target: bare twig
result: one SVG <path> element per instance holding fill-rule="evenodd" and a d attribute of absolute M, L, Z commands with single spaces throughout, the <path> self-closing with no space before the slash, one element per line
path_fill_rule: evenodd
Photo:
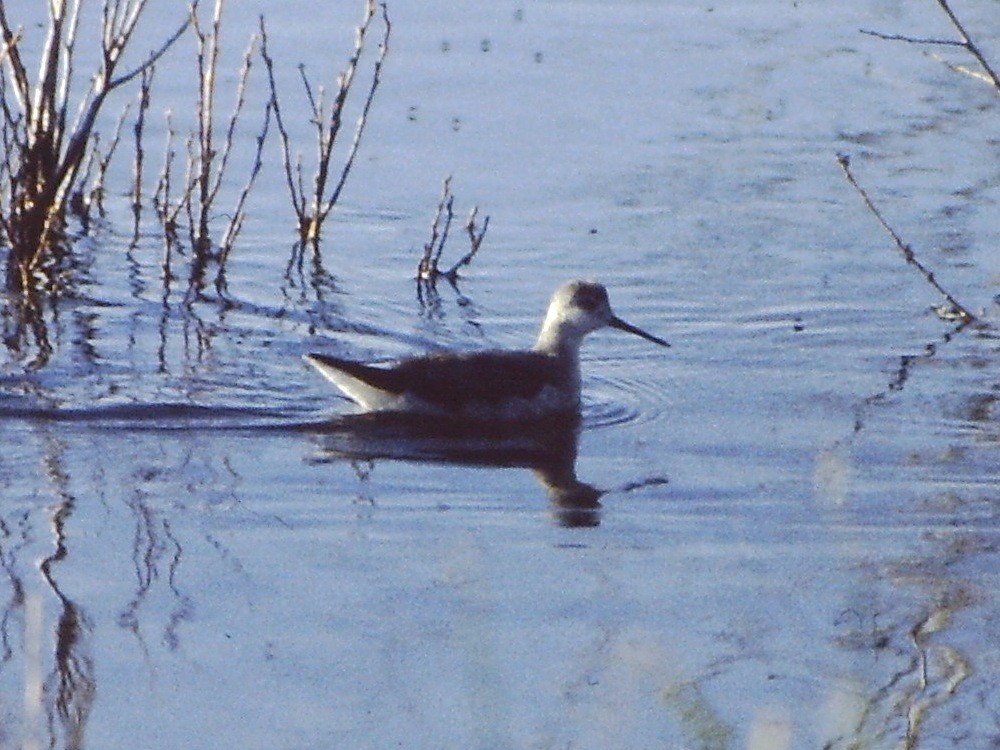
<path fill-rule="evenodd" d="M 915 37 L 899 34 L 890 34 L 868 29 L 859 29 L 860 33 L 878 38 L 883 40 L 894 41 L 900 41 L 908 43 L 923 45 L 932 45 L 965 47 L 964 43 L 957 40 L 933 38 L 923 38 Z"/>
<path fill-rule="evenodd" d="M 188 285 L 184 304 L 191 304 L 200 298 L 209 264 L 217 264 L 216 289 L 224 291 L 224 267 L 245 220 L 245 204 L 262 166 L 262 150 L 270 119 L 270 103 L 265 108 L 264 126 L 257 140 L 257 149 L 250 175 L 238 197 L 235 211 L 218 247 L 212 241 L 212 225 L 217 214 L 215 209 L 236 144 L 237 127 L 244 112 L 249 79 L 256 50 L 257 36 L 252 36 L 244 53 L 236 84 L 235 101 L 224 130 L 217 128 L 216 101 L 222 22 L 225 0 L 215 0 L 210 21 L 204 23 L 193 5 L 189 21 L 196 41 L 198 84 L 196 128 L 185 141 L 187 164 L 183 190 L 174 203 L 171 193 L 171 184 L 175 153 L 172 148 L 173 132 L 168 123 L 167 151 L 153 202 L 167 238 L 176 238 L 179 217 L 184 211 L 191 252 Z"/>
<path fill-rule="evenodd" d="M 431 224 L 431 237 L 424 247 L 417 271 L 417 280 L 434 284 L 439 273 L 438 265 L 453 217 L 453 203 L 454 199 L 450 192 L 451 175 L 443 181 L 441 197 Z"/>
<path fill-rule="evenodd" d="M 3 40 L 2 48 L 0 46 L 0 65 L 4 64 L 9 56 L 13 53 L 14 49 L 20 43 L 22 36 L 21 30 L 19 29 L 16 34 L 10 34 L 9 37 L 6 33 L 2 34 Z"/>
<path fill-rule="evenodd" d="M 132 70 L 127 73 L 112 80 L 109 85 L 114 89 L 130 81 L 141 74 L 146 70 L 154 66 L 173 45 L 185 32 L 190 22 L 186 21 L 179 25 L 167 40 L 158 48 L 148 55 L 146 59 Z M 192 8 L 196 8 L 201 0 L 194 0 L 192 3 Z M 143 6 L 146 0 L 143 0 Z"/>
<path fill-rule="evenodd" d="M 19 52 L 19 43 L 23 36 L 23 29 L 18 29 L 14 32 L 7 19 L 4 5 L 0 3 L 0 29 L 2 33 L 4 44 L 5 59 L 9 64 L 14 91 L 19 106 L 24 113 L 28 114 L 31 106 L 30 93 L 31 89 L 27 73 Z"/>
<path fill-rule="evenodd" d="M 69 211 L 80 219 L 84 225 L 85 231 L 89 224 L 89 210 L 88 201 L 85 195 L 85 186 L 91 179 L 96 165 L 100 157 L 101 139 L 99 133 L 95 133 L 92 139 L 92 143 L 85 166 L 82 170 L 78 188 L 73 191 L 70 197 L 68 205 Z"/>
<path fill-rule="evenodd" d="M 312 243 L 315 251 L 324 222 L 339 200 L 356 158 L 375 95 L 381 80 L 381 72 L 388 50 L 391 27 L 386 6 L 373 0 L 365 0 L 365 16 L 357 29 L 354 50 L 337 82 L 337 87 L 328 109 L 323 86 L 315 90 L 301 64 L 299 70 L 311 115 L 309 120 L 316 132 L 316 159 L 311 188 L 307 193 L 304 183 L 301 153 L 293 160 L 290 140 L 278 94 L 273 62 L 268 50 L 265 24 L 260 20 L 261 53 L 267 70 L 275 119 L 282 151 L 282 158 L 289 195 L 297 219 L 300 243 Z M 334 150 L 342 127 L 346 103 L 356 77 L 368 33 L 380 8 L 384 31 L 367 93 L 353 135 L 338 176 L 331 170 Z"/>
<path fill-rule="evenodd" d="M 972 40 L 965 29 L 963 25 L 953 11 L 946 0 L 937 0 L 938 4 L 946 15 L 960 36 L 962 44 L 966 49 L 976 60 L 982 67 L 990 79 L 992 84 L 998 93 L 1000 93 L 1000 78 L 986 59 L 981 50 Z"/>
<path fill-rule="evenodd" d="M 450 279 L 456 279 L 460 268 L 470 264 L 473 259 L 477 254 L 484 239 L 488 228 L 490 217 L 486 216 L 483 221 L 481 229 L 476 226 L 476 219 L 478 212 L 478 206 L 474 206 L 471 211 L 465 227 L 470 243 L 470 251 L 443 274 Z"/>
<path fill-rule="evenodd" d="M 172 242 L 177 240 L 178 218 L 186 206 L 190 206 L 194 183 L 192 172 L 193 164 L 189 159 L 182 192 L 175 202 L 172 198 L 172 184 L 173 164 L 177 154 L 173 144 L 176 133 L 173 127 L 171 114 L 168 110 L 166 114 L 166 144 L 164 150 L 164 160 L 153 199 L 153 203 L 165 235 Z M 190 152 L 191 145 L 189 137 L 187 147 Z"/>
<path fill-rule="evenodd" d="M 87 199 L 88 210 L 90 205 L 95 205 L 100 215 L 105 215 L 103 199 L 105 192 L 105 180 L 110 163 L 120 142 L 125 121 L 131 109 L 131 104 L 127 104 L 123 108 L 116 125 L 112 139 L 104 154 L 95 146 L 91 151 L 96 157 L 96 174 L 88 192 Z"/>
<path fill-rule="evenodd" d="M 274 76 L 273 61 L 268 52 L 266 25 L 262 14 L 259 18 L 259 24 L 261 43 L 261 55 L 267 71 L 271 95 L 270 105 L 273 111 L 282 149 L 283 162 L 287 185 L 296 215 L 301 220 L 305 213 L 304 194 L 300 181 L 297 189 L 294 177 L 294 170 L 292 164 L 290 140 L 283 118 L 281 109 L 277 94 L 277 88 Z"/>
<path fill-rule="evenodd" d="M 889 34 L 861 28 L 860 33 L 886 40 L 903 42 L 921 45 L 944 46 L 960 47 L 968 52 L 977 62 L 985 73 L 981 74 L 963 67 L 945 63 L 949 68 L 985 81 L 993 86 L 997 93 L 1000 94 L 1000 77 L 988 61 L 980 48 L 971 38 L 960 20 L 950 6 L 947 0 L 935 0 L 945 14 L 958 34 L 959 39 L 922 38 L 898 34 Z"/>
<path fill-rule="evenodd" d="M 175 134 L 172 123 L 172 113 L 168 110 L 165 115 L 166 125 L 166 141 L 164 149 L 164 160 L 152 198 L 153 207 L 166 233 L 171 233 L 175 231 L 175 227 L 167 221 L 170 208 L 172 166 L 176 153 L 173 147 L 173 141 Z"/>
<path fill-rule="evenodd" d="M 381 80 L 381 70 L 388 51 L 388 43 L 391 31 L 391 25 L 384 2 L 381 6 L 384 29 L 384 35 L 379 47 L 379 55 L 374 64 L 371 83 L 360 115 L 357 122 L 349 151 L 345 159 L 338 182 L 326 200 L 322 213 L 322 218 L 319 223 L 322 224 L 326 217 L 338 201 L 354 162 L 359 148 L 362 135 L 366 125 L 375 94 Z"/>
<path fill-rule="evenodd" d="M 489 216 L 485 218 L 481 228 L 477 226 L 478 207 L 473 207 L 464 227 L 470 243 L 470 250 L 448 269 L 441 271 L 440 262 L 454 216 L 454 197 L 450 191 L 451 176 L 443 181 L 442 193 L 431 224 L 431 237 L 425 245 L 417 269 L 418 298 L 423 302 L 425 291 L 429 299 L 435 300 L 434 290 L 438 279 L 444 277 L 456 290 L 460 269 L 470 264 L 479 251 L 489 225 Z"/>
<path fill-rule="evenodd" d="M 192 9 L 191 22 L 198 45 L 197 54 L 199 92 L 198 111 L 197 151 L 189 156 L 195 163 L 197 206 L 191 206 L 189 210 L 192 250 L 195 256 L 205 254 L 210 246 L 209 225 L 210 195 L 214 161 L 216 154 L 214 139 L 214 119 L 215 85 L 219 48 L 219 36 L 224 0 L 216 0 L 209 33 L 203 31 L 197 13 Z"/>
<path fill-rule="evenodd" d="M 263 165 L 263 149 L 268 133 L 272 109 L 269 103 L 265 109 L 265 118 L 261 131 L 258 135 L 256 141 L 257 145 L 253 165 L 249 176 L 239 196 L 229 224 L 220 243 L 218 270 L 216 281 L 216 287 L 221 296 L 225 290 L 225 274 L 228 258 L 233 245 L 242 228 L 245 218 L 245 205 L 250 192 Z"/>
<path fill-rule="evenodd" d="M 247 48 L 244 53 L 243 62 L 237 81 L 236 100 L 229 120 L 219 158 L 219 163 L 213 183 L 210 188 L 209 197 L 210 202 L 214 203 L 221 187 L 228 163 L 233 150 L 235 133 L 246 99 L 247 84 L 252 66 L 253 55 L 257 45 L 257 38 L 254 34 L 250 40 Z M 269 107 L 265 106 L 265 122 L 269 121 L 270 116 Z M 253 171 L 259 171 L 258 165 Z M 266 124 L 264 130 L 266 135 Z"/>
<path fill-rule="evenodd" d="M 874 215 L 883 228 L 890 236 L 907 263 L 917 269 L 928 283 L 945 298 L 954 312 L 953 316 L 966 323 L 974 321 L 975 317 L 946 290 L 940 285 L 935 276 L 916 256 L 911 246 L 904 242 L 882 215 L 866 191 L 857 182 L 851 170 L 849 157 L 845 155 L 838 155 L 838 162 L 843 171 L 846 178 L 862 198 L 870 212 Z"/>
<path fill-rule="evenodd" d="M 115 15 L 104 26 L 105 42 L 102 51 L 104 61 L 102 70 L 94 78 L 90 94 L 81 107 L 81 114 L 66 147 L 66 154 L 57 173 L 56 185 L 65 185 L 64 190 L 68 188 L 67 181 L 76 175 L 89 137 L 101 107 L 109 94 L 114 90 L 149 68 L 176 42 L 189 26 L 190 19 L 184 21 L 164 43 L 128 74 L 115 78 L 113 74 L 123 51 L 128 44 L 148 0 L 134 0 L 130 8 L 121 6 L 129 0 L 117 0 L 114 5 Z M 197 8 L 197 0 L 191 6 Z"/>
<path fill-rule="evenodd" d="M 137 115 L 133 127 L 134 156 L 133 163 L 133 181 L 131 193 L 131 205 L 133 216 L 133 243 L 138 241 L 142 209 L 142 194 L 144 178 L 144 172 L 145 152 L 143 144 L 146 115 L 150 105 L 151 87 L 156 67 L 150 67 L 141 73 Z"/>

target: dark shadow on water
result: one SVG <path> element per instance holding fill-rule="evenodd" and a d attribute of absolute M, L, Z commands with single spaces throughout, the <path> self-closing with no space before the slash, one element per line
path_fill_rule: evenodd
<path fill-rule="evenodd" d="M 28 399 L 11 399 L 7 403 L 0 397 L 0 420 L 20 420 L 39 423 L 55 422 L 95 429 L 103 428 L 141 432 L 149 431 L 220 430 L 235 430 L 239 431 L 261 429 L 302 430 L 301 415 L 268 408 L 215 406 L 178 402 L 117 404 L 79 407 L 52 407 L 38 404 Z"/>
<path fill-rule="evenodd" d="M 386 459 L 485 467 L 530 469 L 549 496 L 557 523 L 569 527 L 593 527 L 599 525 L 602 491 L 577 479 L 575 466 L 581 423 L 580 418 L 561 416 L 521 423 L 487 423 L 398 414 L 360 414 L 343 416 L 306 428 L 316 433 L 320 444 L 320 453 L 315 462 Z"/>
<path fill-rule="evenodd" d="M 218 431 L 260 434 L 264 432 L 313 435 L 320 443 L 320 455 L 314 462 L 384 459 L 498 468 L 530 468 L 550 498 L 557 521 L 564 526 L 599 526 L 602 491 L 577 479 L 575 466 L 582 421 L 578 416 L 557 416 L 525 422 L 485 422 L 403 414 L 357 414 L 318 419 L 312 412 L 285 411 L 267 408 L 209 406 L 181 403 L 126 404 L 72 408 L 50 408 L 12 398 L 11 403 L 0 402 L 0 421 L 19 420 L 37 423 L 61 423 L 78 429 L 173 433 Z"/>

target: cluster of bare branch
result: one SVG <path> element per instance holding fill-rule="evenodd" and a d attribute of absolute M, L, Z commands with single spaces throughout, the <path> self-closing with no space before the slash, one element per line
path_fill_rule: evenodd
<path fill-rule="evenodd" d="M 469 265 L 480 249 L 489 225 L 489 216 L 485 217 L 481 227 L 477 224 L 478 206 L 474 206 L 471 210 L 464 227 L 470 243 L 469 251 L 445 271 L 440 269 L 440 261 L 454 217 L 454 197 L 450 191 L 451 176 L 443 181 L 442 195 L 431 224 L 431 235 L 429 240 L 424 246 L 422 255 L 417 268 L 418 297 L 424 290 L 433 291 L 439 278 L 444 278 L 454 287 L 457 283 L 459 276 L 459 269 Z"/>
<path fill-rule="evenodd" d="M 235 104 L 220 138 L 217 133 L 216 101 L 222 21 L 225 0 L 215 0 L 211 21 L 206 28 L 195 5 L 191 7 L 189 21 L 195 37 L 198 87 L 195 128 L 185 139 L 186 164 L 179 190 L 175 193 L 176 134 L 170 112 L 166 112 L 166 139 L 163 162 L 152 200 L 166 243 L 164 273 L 170 273 L 172 252 L 185 218 L 191 255 L 186 301 L 188 305 L 198 298 L 205 286 L 207 269 L 214 262 L 216 267 L 215 286 L 221 296 L 225 291 L 225 271 L 229 254 L 244 223 L 246 202 L 263 164 L 263 149 L 270 123 L 271 107 L 266 105 L 261 127 L 256 137 L 256 146 L 252 166 L 219 241 L 213 241 L 213 219 L 217 213 L 215 209 L 234 147 L 237 130 L 245 106 L 247 86 L 257 45 L 257 36 L 252 36 L 244 53 L 236 81 Z M 135 127 L 135 159 L 133 173 L 132 205 L 135 220 L 134 233 L 138 235 L 142 203 L 145 113 L 149 105 L 149 85 L 151 76 L 144 76 L 140 93 L 140 105 Z"/>
<path fill-rule="evenodd" d="M 310 111 L 310 121 L 315 129 L 317 154 L 310 188 L 306 189 L 302 153 L 294 155 L 280 102 L 274 72 L 274 64 L 267 47 L 267 34 L 263 16 L 260 20 L 261 53 L 267 70 L 271 96 L 270 105 L 273 109 L 282 150 L 284 171 L 290 197 L 298 222 L 300 246 L 310 245 L 318 253 L 318 241 L 325 221 L 340 197 L 354 163 L 376 91 L 380 83 L 382 67 L 387 54 L 391 27 L 386 6 L 373 0 L 366 0 L 365 16 L 357 29 L 354 50 L 338 80 L 331 101 L 327 104 L 327 91 L 323 85 L 316 90 L 307 76 L 304 65 L 298 66 Z M 383 34 L 368 87 L 354 131 L 351 143 L 337 173 L 333 162 L 334 152 L 344 120 L 346 104 L 356 77 L 368 35 L 379 9 L 383 27 Z"/>
<path fill-rule="evenodd" d="M 234 146 L 234 140 L 246 99 L 247 86 L 258 37 L 252 36 L 246 49 L 237 79 L 235 104 L 221 139 L 216 132 L 216 86 L 221 34 L 221 21 L 225 0 L 216 0 L 210 26 L 205 29 L 194 8 L 191 13 L 191 23 L 197 43 L 197 61 L 199 92 L 197 110 L 197 129 L 186 141 L 187 163 L 185 184 L 177 205 L 166 214 L 171 218 L 163 225 L 167 236 L 176 231 L 178 208 L 182 206 L 186 214 L 192 259 L 188 289 L 188 302 L 197 297 L 204 285 L 206 269 L 213 260 L 216 264 L 215 287 L 221 295 L 225 290 L 225 268 L 233 245 L 244 223 L 246 201 L 260 171 L 263 161 L 262 153 L 271 117 L 270 103 L 265 108 L 263 124 L 258 132 L 254 157 L 249 174 L 238 197 L 221 240 L 214 244 L 212 237 L 212 218 Z M 169 187 L 170 175 L 165 172 L 161 176 L 161 184 Z M 168 170 L 172 160 L 167 160 L 165 166 Z"/>
<path fill-rule="evenodd" d="M 191 254 L 188 298 L 198 298 L 206 282 L 207 269 L 215 263 L 215 289 L 224 294 L 226 262 L 246 219 L 246 203 L 263 164 L 263 152 L 273 114 L 278 125 L 284 169 L 301 243 L 316 248 L 323 224 L 338 201 L 353 167 L 381 75 L 391 29 L 386 6 L 367 0 L 353 51 L 330 97 L 324 86 L 314 87 L 300 64 L 309 120 L 315 127 L 317 155 L 311 185 L 307 190 L 301 153 L 296 157 L 279 102 L 273 60 L 268 51 L 265 23 L 260 18 L 260 36 L 251 36 L 235 86 L 235 104 L 227 120 L 218 117 L 216 100 L 224 0 L 215 0 L 211 17 L 203 20 L 196 0 L 173 32 L 138 65 L 124 72 L 118 68 L 149 0 L 105 0 L 101 11 L 100 64 L 83 96 L 73 96 L 77 34 L 84 0 L 52 0 L 48 4 L 47 36 L 35 79 L 21 55 L 22 30 L 9 23 L 5 0 L 0 0 L 0 147 L 0 238 L 7 247 L 7 289 L 32 292 L 57 288 L 61 261 L 72 256 L 65 231 L 68 215 L 78 216 L 86 232 L 92 211 L 104 212 L 105 179 L 128 118 L 136 111 L 132 132 L 135 146 L 131 192 L 134 242 L 138 240 L 144 196 L 144 171 L 148 153 L 144 143 L 156 63 L 190 28 L 196 44 L 198 94 L 195 127 L 187 137 L 177 135 L 169 111 L 166 116 L 166 137 L 161 171 L 150 198 L 169 249 L 186 227 Z M 258 49 L 267 71 L 270 90 L 249 171 L 229 213 L 217 209 L 244 110 L 250 74 Z M 353 136 L 338 167 L 333 152 L 342 134 L 347 101 L 358 75 L 369 32 L 380 17 L 385 27 Z M 111 138 L 102 141 L 94 126 L 109 93 L 138 78 L 139 101 L 124 107 Z M 215 239 L 215 226 L 220 216 L 228 220 Z"/>
<path fill-rule="evenodd" d="M 100 68 L 91 75 L 89 87 L 77 105 L 75 116 L 71 111 L 74 56 L 82 0 L 52 0 L 48 4 L 48 30 L 37 75 L 34 79 L 20 53 L 21 29 L 15 30 L 8 20 L 5 3 L 0 2 L 0 31 L 3 41 L 0 59 L 4 66 L 0 96 L 1 135 L 4 153 L 0 162 L 0 228 L 9 250 L 6 273 L 7 288 L 25 292 L 58 284 L 59 262 L 65 254 L 63 239 L 67 209 L 75 193 L 83 197 L 77 190 L 85 175 L 95 173 L 99 185 L 118 139 L 117 134 L 103 155 L 93 141 L 95 122 L 109 94 L 151 68 L 185 31 L 190 21 L 186 17 L 169 37 L 137 66 L 122 73 L 118 67 L 148 0 L 106 0 L 102 12 Z"/>
<path fill-rule="evenodd" d="M 107 173 L 130 122 L 134 152 L 129 196 L 133 217 L 133 250 L 139 241 L 144 205 L 150 204 L 166 243 L 161 265 L 166 296 L 180 269 L 175 259 L 184 256 L 188 274 L 185 305 L 201 299 L 212 268 L 219 299 L 226 302 L 226 265 L 246 218 L 246 204 L 261 170 L 272 116 L 277 124 L 285 176 L 296 221 L 299 260 L 309 243 L 318 262 L 321 228 L 341 196 L 356 159 L 386 59 L 391 27 L 385 4 L 364 0 L 364 19 L 358 28 L 353 51 L 332 89 L 312 85 L 303 65 L 298 66 L 307 102 L 306 116 L 315 130 L 316 157 L 309 188 L 301 154 L 296 154 L 281 106 L 263 18 L 245 51 L 233 91 L 233 108 L 228 118 L 219 116 L 217 101 L 224 0 L 214 0 L 211 15 L 200 13 L 200 0 L 193 0 L 170 34 L 137 64 L 124 70 L 126 51 L 138 45 L 136 30 L 150 0 L 102 0 L 98 29 L 88 29 L 82 11 L 86 0 L 48 0 L 39 60 L 28 60 L 22 41 L 25 31 L 8 20 L 8 2 L 0 0 L 0 242 L 6 249 L 5 343 L 12 351 L 32 342 L 42 361 L 50 351 L 44 328 L 48 294 L 62 290 L 80 265 L 67 221 L 75 217 L 86 235 L 94 212 L 104 216 Z M 189 134 L 178 133 L 171 113 L 167 110 L 162 160 L 155 183 L 146 184 L 149 155 L 146 140 L 157 62 L 189 31 L 195 43 L 197 86 L 195 118 Z M 269 90 L 244 180 L 234 188 L 229 176 L 244 126 L 251 73 L 258 54 L 266 67 Z M 138 83 L 138 97 L 123 108 L 108 138 L 97 131 L 98 119 L 110 94 L 133 81 Z M 80 30 L 97 32 L 98 64 L 87 80 L 76 68 L 85 45 Z M 383 29 L 367 87 L 359 86 L 369 38 L 381 21 Z M 345 128 L 352 90 L 360 90 L 357 125 Z M 217 208 L 223 196 L 236 196 L 228 212 Z"/>
<path fill-rule="evenodd" d="M 838 161 L 847 180 L 862 198 L 869 210 L 891 237 L 906 262 L 920 273 L 927 283 L 945 298 L 948 303 L 934 309 L 941 319 L 958 320 L 961 328 L 976 320 L 973 314 L 939 283 L 934 273 L 918 258 L 912 247 L 903 240 L 882 215 L 865 189 L 860 186 L 852 173 L 848 156 L 840 154 Z M 957 33 L 958 39 L 923 38 L 861 29 L 861 33 L 883 39 L 914 44 L 958 47 L 964 49 L 976 60 L 982 70 L 977 70 L 946 63 L 951 69 L 987 82 L 1000 94 L 1000 78 L 979 47 L 971 38 L 964 25 L 951 8 L 947 0 L 936 0 Z"/>

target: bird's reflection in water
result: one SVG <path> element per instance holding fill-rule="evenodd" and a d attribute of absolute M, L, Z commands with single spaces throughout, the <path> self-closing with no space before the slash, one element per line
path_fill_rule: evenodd
<path fill-rule="evenodd" d="M 524 423 L 482 423 L 407 414 L 383 413 L 367 413 L 340 417 L 309 427 L 318 434 L 320 445 L 319 461 L 349 459 L 372 460 L 382 458 L 486 467 L 530 469 L 548 494 L 557 523 L 569 527 L 599 526 L 602 491 L 577 479 L 575 467 L 581 423 L 579 417 L 555 416 Z"/>

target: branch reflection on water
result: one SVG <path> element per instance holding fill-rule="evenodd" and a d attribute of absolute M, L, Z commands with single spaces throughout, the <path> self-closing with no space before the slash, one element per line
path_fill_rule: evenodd
<path fill-rule="evenodd" d="M 8 590 L 0 604 L 0 673 L 6 687 L 23 682 L 24 705 L 19 719 L 9 703 L 0 717 L 0 748 L 10 739 L 25 748 L 84 748 L 98 684 L 94 641 L 97 624 L 89 612 L 94 602 L 79 600 L 72 590 L 85 563 L 89 541 L 74 518 L 86 526 L 86 516 L 94 507 L 78 489 L 69 442 L 52 434 L 44 424 L 39 431 L 44 446 L 41 461 L 44 491 L 38 495 L 45 502 L 15 509 L 0 517 L 0 577 Z M 141 609 L 158 581 L 167 587 L 172 607 L 162 627 L 161 643 L 171 651 L 179 646 L 179 626 L 189 618 L 194 605 L 175 579 L 183 554 L 181 540 L 172 530 L 170 522 L 153 504 L 157 472 L 140 472 L 133 475 L 137 487 L 126 505 L 136 521 L 130 550 L 137 577 L 132 596 L 119 617 L 119 625 L 132 632 L 149 662 L 150 651 L 140 628 Z M 20 662 L 23 669 L 23 681 L 12 669 Z M 196 453 L 193 449 L 185 461 L 192 462 Z"/>
<path fill-rule="evenodd" d="M 77 501 L 70 488 L 70 477 L 64 467 L 65 446 L 62 441 L 50 438 L 47 443 L 44 467 L 54 501 L 48 510 L 53 549 L 40 560 L 38 569 L 45 584 L 58 600 L 59 610 L 54 628 L 54 662 L 50 673 L 40 684 L 40 690 L 31 691 L 41 698 L 43 706 L 26 706 L 25 737 L 34 737 L 38 727 L 31 725 L 45 711 L 49 747 L 56 744 L 56 738 L 61 736 L 63 746 L 70 748 L 82 747 L 86 726 L 91 712 L 96 686 L 93 661 L 89 640 L 95 625 L 71 597 L 63 592 L 54 570 L 68 558 L 66 527 L 76 508 Z M 8 604 L 12 607 L 23 607 L 28 599 L 24 594 L 28 587 L 14 572 L 14 560 L 9 556 L 16 553 L 16 545 L 4 554 L 4 567 L 12 581 L 17 580 L 15 590 L 22 594 Z M 35 603 L 35 617 L 30 606 L 25 614 L 27 641 L 38 640 L 38 633 L 29 638 L 30 631 L 41 626 L 41 604 L 39 599 L 31 598 Z M 26 675 L 32 670 L 40 670 L 42 665 L 26 664 Z M 11 610 L 6 610 L 3 617 L 5 625 L 10 619 Z M 40 649 L 25 648 L 29 655 L 34 650 Z"/>
<path fill-rule="evenodd" d="M 310 428 L 318 433 L 320 449 L 314 463 L 322 463 L 347 459 L 369 461 L 383 458 L 387 459 L 501 468 L 526 468 L 532 471 L 550 498 L 555 518 L 559 524 L 569 527 L 599 526 L 602 491 L 577 479 L 575 467 L 581 423 L 578 417 L 553 417 L 528 423 L 481 423 L 397 414 L 360 414 L 343 416 Z"/>
<path fill-rule="evenodd" d="M 849 700 L 835 702 L 842 706 L 842 732 L 824 746 L 832 749 L 882 746 L 887 743 L 913 750 L 943 737 L 952 721 L 957 728 L 967 721 L 958 690 L 976 672 L 974 657 L 961 645 L 961 637 L 949 644 L 949 631 L 955 636 L 957 620 L 978 602 L 974 584 L 953 570 L 957 565 L 980 553 L 994 554 L 993 548 L 981 547 L 967 535 L 961 532 L 932 539 L 928 554 L 919 557 L 871 562 L 868 576 L 880 585 L 887 580 L 897 590 L 910 589 L 917 592 L 916 606 L 897 609 L 872 590 L 866 590 L 833 622 L 841 631 L 833 640 L 836 645 L 857 655 L 856 674 L 831 692 L 845 688 L 854 692 Z"/>

